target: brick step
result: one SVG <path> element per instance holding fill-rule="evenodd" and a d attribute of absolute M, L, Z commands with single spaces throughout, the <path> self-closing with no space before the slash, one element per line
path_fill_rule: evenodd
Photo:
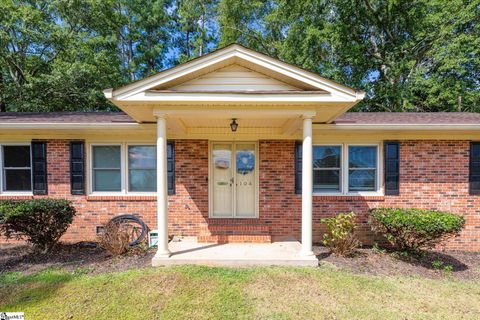
<path fill-rule="evenodd" d="M 269 226 L 254 224 L 210 224 L 205 226 L 201 227 L 197 240 L 198 242 L 223 243 L 271 243 L 271 238 Z"/>
<path fill-rule="evenodd" d="M 202 243 L 271 243 L 271 235 L 208 235 L 203 236 L 201 235 L 197 237 L 197 242 Z"/>
<path fill-rule="evenodd" d="M 202 236 L 219 235 L 270 235 L 270 230 L 269 226 L 261 225 L 208 225 L 200 228 L 200 234 L 198 234 Z"/>

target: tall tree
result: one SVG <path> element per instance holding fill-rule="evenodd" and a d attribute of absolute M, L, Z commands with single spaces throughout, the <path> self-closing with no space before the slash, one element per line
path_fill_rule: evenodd
<path fill-rule="evenodd" d="M 0 0 L 0 111 L 109 110 L 115 108 L 103 98 L 102 89 L 119 86 L 152 74 L 171 66 L 205 54 L 216 48 L 236 42 L 313 71 L 348 85 L 366 90 L 367 98 L 355 110 L 373 111 L 480 111 L 480 0 L 306 0 L 300 1 L 278 0 L 45 0 Z"/>
<path fill-rule="evenodd" d="M 111 59 L 105 51 L 106 43 L 99 41 L 72 17 L 82 12 L 70 10 L 63 12 L 59 1 L 15 1 L 5 0 L 0 2 L 0 52 L 1 94 L 4 111 L 46 111 L 69 110 L 95 110 L 112 108 L 103 98 L 101 89 L 118 82 L 118 61 Z"/>
<path fill-rule="evenodd" d="M 64 1 L 2 0 L 0 4 L 0 107 L 1 111 L 49 111 L 72 110 L 108 110 L 116 108 L 103 98 L 102 89 L 121 85 L 138 79 L 159 71 L 169 65 L 166 57 L 169 46 L 170 32 L 173 24 L 168 12 L 171 2 L 160 0 L 141 2 L 130 0 L 78 0 Z"/>
<path fill-rule="evenodd" d="M 254 48 L 355 87 L 367 90 L 367 99 L 356 109 L 367 111 L 423 111 L 444 110 L 449 111 L 460 110 L 479 111 L 480 88 L 478 80 L 479 64 L 479 28 L 480 6 L 479 1 L 453 0 L 447 2 L 440 0 L 324 0 L 248 2 L 224 0 L 220 4 L 220 27 L 222 34 L 221 44 L 238 41 Z"/>
<path fill-rule="evenodd" d="M 183 62 L 205 54 L 212 50 L 217 45 L 217 25 L 216 18 L 217 0 L 176 0 L 174 15 L 176 24 L 175 35 L 173 36 L 174 46 L 178 54 L 173 59 L 174 63 Z"/>

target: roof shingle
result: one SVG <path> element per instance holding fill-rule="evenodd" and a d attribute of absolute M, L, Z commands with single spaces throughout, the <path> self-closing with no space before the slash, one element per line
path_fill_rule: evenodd
<path fill-rule="evenodd" d="M 383 112 L 348 112 L 338 117 L 335 121 L 336 124 L 349 124 L 353 125 L 357 124 L 362 125 L 408 125 L 435 125 L 446 124 L 444 125 L 460 124 L 471 125 L 480 124 L 480 113 L 456 112 L 434 112 L 429 113 L 407 112 L 403 113 Z"/>
<path fill-rule="evenodd" d="M 378 112 L 349 112 L 340 116 L 335 120 L 334 124 L 356 125 L 443 125 L 480 125 L 480 113 L 456 112 L 418 113 L 410 112 L 400 113 Z M 73 123 L 77 124 L 96 123 L 137 123 L 132 118 L 123 112 L 8 112 L 4 113 L 0 113 L 0 124 L 5 123 Z"/>
<path fill-rule="evenodd" d="M 5 113 L 0 113 L 0 123 L 81 123 L 79 124 L 88 123 L 135 123 L 135 120 L 123 112 L 7 112 Z"/>

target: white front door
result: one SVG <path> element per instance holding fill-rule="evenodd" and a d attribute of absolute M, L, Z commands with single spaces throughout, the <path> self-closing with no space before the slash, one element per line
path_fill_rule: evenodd
<path fill-rule="evenodd" d="M 255 218 L 256 214 L 257 187 L 256 182 L 257 167 L 256 162 L 256 143 L 252 142 L 214 142 L 211 148 L 211 201 L 211 216 L 219 218 L 224 217 Z"/>

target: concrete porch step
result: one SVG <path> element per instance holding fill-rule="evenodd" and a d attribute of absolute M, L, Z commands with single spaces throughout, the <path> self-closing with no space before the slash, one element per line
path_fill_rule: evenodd
<path fill-rule="evenodd" d="M 249 244 L 250 243 L 238 244 L 223 244 L 185 242 L 169 242 L 170 257 L 154 257 L 152 261 L 152 266 L 187 264 L 195 264 L 215 266 L 231 266 L 235 267 L 254 266 L 301 266 L 318 267 L 318 261 L 317 256 L 303 256 L 300 254 L 301 248 L 301 244 L 297 241 Z"/>

